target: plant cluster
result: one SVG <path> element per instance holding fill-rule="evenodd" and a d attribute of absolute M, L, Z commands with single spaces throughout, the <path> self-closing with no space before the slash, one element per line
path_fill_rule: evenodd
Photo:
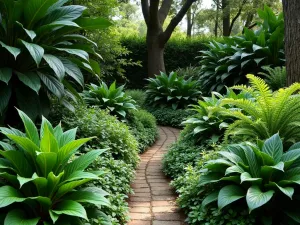
<path fill-rule="evenodd" d="M 274 13 L 269 7 L 265 6 L 264 10 L 258 10 L 258 15 L 262 21 L 259 25 L 259 29 L 255 31 L 250 30 L 246 28 L 244 34 L 241 36 L 235 36 L 228 38 L 224 38 L 223 42 L 211 41 L 207 46 L 209 50 L 201 51 L 202 55 L 200 57 L 200 65 L 202 65 L 199 75 L 203 92 L 208 93 L 211 91 L 216 91 L 220 92 L 225 91 L 225 87 L 239 84 L 243 84 L 247 82 L 245 75 L 250 73 L 253 74 L 258 74 L 258 72 L 262 72 L 262 66 L 269 66 L 274 67 L 279 66 L 283 66 L 285 61 L 284 56 L 283 44 L 284 34 L 284 26 L 283 15 L 282 13 L 277 16 Z"/>
<path fill-rule="evenodd" d="M 278 89 L 282 88 L 286 87 L 287 76 L 286 75 L 286 68 L 284 67 L 278 67 L 272 68 L 268 66 L 263 66 L 262 69 L 266 72 L 259 72 L 258 74 L 262 76 L 266 82 L 270 87 L 273 91 L 280 90 Z"/>
<path fill-rule="evenodd" d="M 182 77 L 178 77 L 176 72 L 173 72 L 168 75 L 162 72 L 160 73 L 162 74 L 154 76 L 156 77 L 147 79 L 149 82 L 146 92 L 147 94 L 146 100 L 148 105 L 155 107 L 165 108 L 169 107 L 174 109 L 174 110 L 178 109 L 182 109 L 186 108 L 190 104 L 196 102 L 199 97 L 201 93 L 199 89 L 197 81 L 193 81 L 191 78 L 186 80 Z"/>
<path fill-rule="evenodd" d="M 191 78 L 193 80 L 199 80 L 199 75 L 200 67 L 196 67 L 191 65 L 190 66 L 182 68 L 178 68 L 176 71 L 176 73 L 177 73 L 179 77 L 184 77 L 184 79 L 188 79 Z"/>
<path fill-rule="evenodd" d="M 89 85 L 87 90 L 83 91 L 83 98 L 88 105 L 93 106 L 97 106 L 102 109 L 108 109 L 112 115 L 117 115 L 120 119 L 125 120 L 129 110 L 132 109 L 136 110 L 136 102 L 129 96 L 125 94 L 124 89 L 124 85 L 117 87 L 115 81 L 108 87 L 104 81 L 99 86 L 94 84 Z"/>
<path fill-rule="evenodd" d="M 129 89 L 131 90 L 126 90 L 125 93 L 127 96 L 131 96 L 131 98 L 137 103 L 135 104 L 141 108 L 144 108 L 146 100 L 146 93 L 144 91 L 136 89 L 137 90 L 133 89 Z"/>
<path fill-rule="evenodd" d="M 48 98 L 49 94 L 56 96 L 64 106 L 72 110 L 73 108 L 69 100 L 75 100 L 79 97 L 75 88 L 84 85 L 84 79 L 81 69 L 91 74 L 98 75 L 100 70 L 97 62 L 90 58 L 90 56 L 101 57 L 96 51 L 98 45 L 79 33 L 88 30 L 102 29 L 107 27 L 112 24 L 103 18 L 92 18 L 84 16 L 85 7 L 77 5 L 66 5 L 67 0 L 54 1 L 18 0 L 14 1 L 8 0 L 1 0 L 0 5 L 0 58 L 4 60 L 0 60 L 0 93 L 1 97 L 0 106 L 0 123 L 15 121 L 16 113 L 14 106 L 18 107 L 28 114 L 33 120 L 39 116 L 48 114 L 49 108 L 49 102 Z"/>

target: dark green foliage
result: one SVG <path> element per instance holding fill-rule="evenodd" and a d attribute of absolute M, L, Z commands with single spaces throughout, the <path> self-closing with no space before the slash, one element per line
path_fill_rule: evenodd
<path fill-rule="evenodd" d="M 162 72 L 160 73 L 162 74 L 154 76 L 156 77 L 147 79 L 149 83 L 147 86 L 146 94 L 147 93 L 146 101 L 149 106 L 164 108 L 182 109 L 186 108 L 190 104 L 195 103 L 200 96 L 201 92 L 200 93 L 198 82 L 196 81 L 192 81 L 191 78 L 186 80 L 182 77 L 178 77 L 176 72 L 172 72 L 168 75 Z"/>
<path fill-rule="evenodd" d="M 126 90 L 125 93 L 126 95 L 131 96 L 134 101 L 135 99 L 136 104 L 141 108 L 143 108 L 145 105 L 146 95 L 145 91 L 139 90 L 135 89 L 137 90 L 131 89 L 133 90 Z"/>
<path fill-rule="evenodd" d="M 283 66 L 285 61 L 284 58 L 283 42 L 284 36 L 284 27 L 283 14 L 276 16 L 269 7 L 265 6 L 264 10 L 258 10 L 259 17 L 262 21 L 259 25 L 259 29 L 255 31 L 245 29 L 245 33 L 241 36 L 235 36 L 224 39 L 223 43 L 212 41 L 207 47 L 210 49 L 201 52 L 200 61 L 201 68 L 200 75 L 203 92 L 208 93 L 213 90 L 219 92 L 226 91 L 225 86 L 229 87 L 233 85 L 247 83 L 246 75 L 250 73 L 255 74 L 262 71 L 262 66 L 268 65 L 273 67 L 278 66 Z"/>
<path fill-rule="evenodd" d="M 97 106 L 102 109 L 107 109 L 112 115 L 116 115 L 118 117 L 122 120 L 125 120 L 128 113 L 130 109 L 136 109 L 136 103 L 131 97 L 126 95 L 124 91 L 124 85 L 117 87 L 115 81 L 108 87 L 103 81 L 99 86 L 94 84 L 89 85 L 87 90 L 83 91 L 83 97 L 86 103 L 91 106 Z"/>
<path fill-rule="evenodd" d="M 208 49 L 205 43 L 213 38 L 205 37 L 198 37 L 200 38 L 185 39 L 181 39 L 171 38 L 166 45 L 164 57 L 165 57 L 165 64 L 167 72 L 174 71 L 180 68 L 185 68 L 187 65 L 196 66 L 198 65 L 198 59 L 196 59 L 199 51 Z M 146 42 L 145 38 L 133 37 L 128 37 L 121 40 L 122 45 L 124 46 L 131 52 L 128 57 L 131 58 L 134 62 L 138 61 L 142 61 L 142 67 L 136 66 L 129 66 L 124 68 L 126 72 L 125 75 L 129 81 L 128 86 L 131 88 L 143 88 L 147 83 L 144 79 L 148 78 L 147 65 L 147 51 Z"/>
<path fill-rule="evenodd" d="M 192 66 L 190 64 L 190 66 L 177 69 L 176 72 L 177 73 L 179 77 L 184 77 L 186 79 L 192 78 L 190 79 L 195 80 L 199 80 L 199 75 L 200 67 Z"/>
<path fill-rule="evenodd" d="M 156 119 L 157 123 L 160 125 L 170 126 L 179 128 L 182 127 L 182 123 L 185 119 L 194 114 L 194 112 L 184 109 L 179 109 L 175 110 L 171 108 L 157 108 L 147 107 L 146 109 L 152 114 L 153 114 Z"/>
<path fill-rule="evenodd" d="M 158 134 L 157 126 L 155 117 L 150 113 L 144 110 L 139 110 L 135 111 L 130 111 L 130 116 L 127 123 L 130 128 L 131 132 L 138 142 L 139 153 L 143 152 L 154 143 Z"/>
<path fill-rule="evenodd" d="M 112 24 L 106 20 L 101 18 L 90 18 L 83 14 L 86 8 L 78 5 L 65 5 L 66 1 L 60 0 L 59 2 L 55 0 L 40 1 L 32 0 L 19 0 L 15 1 L 7 0 L 2 0 L 0 3 L 0 59 L 0 93 L 1 97 L 0 104 L 0 124 L 5 120 L 8 122 L 15 122 L 16 112 L 14 108 L 16 106 L 26 112 L 33 120 L 39 116 L 48 114 L 49 108 L 49 104 L 48 95 L 53 95 L 60 99 L 60 103 L 73 111 L 73 107 L 70 103 L 70 99 L 74 100 L 79 97 L 77 92 L 74 88 L 85 85 L 81 69 L 91 74 L 98 75 L 100 70 L 98 64 L 89 56 L 102 57 L 96 53 L 97 45 L 92 41 L 80 34 L 86 30 L 102 29 Z"/>
<path fill-rule="evenodd" d="M 286 68 L 284 67 L 278 67 L 272 68 L 268 66 L 265 66 L 261 68 L 265 71 L 257 73 L 262 76 L 273 91 L 275 91 L 281 88 L 282 88 L 286 87 L 287 79 L 286 72 Z"/>

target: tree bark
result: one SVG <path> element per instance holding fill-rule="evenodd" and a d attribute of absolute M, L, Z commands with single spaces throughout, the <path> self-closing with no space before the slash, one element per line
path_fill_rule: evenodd
<path fill-rule="evenodd" d="M 222 0 L 223 19 L 223 36 L 229 36 L 230 34 L 230 9 L 229 0 Z"/>
<path fill-rule="evenodd" d="M 216 38 L 218 35 L 219 18 L 219 6 L 220 2 L 219 1 L 221 0 L 216 0 L 216 17 L 215 22 L 214 33 Z"/>
<path fill-rule="evenodd" d="M 187 12 L 187 36 L 189 39 L 192 35 L 192 16 L 191 7 Z"/>
<path fill-rule="evenodd" d="M 287 81 L 287 85 L 290 85 L 296 82 L 300 82 L 300 44 L 299 46 L 300 38 L 300 13 L 299 15 L 300 9 L 300 0 L 282 0 L 283 6 L 285 26 L 285 51 L 286 61 Z"/>

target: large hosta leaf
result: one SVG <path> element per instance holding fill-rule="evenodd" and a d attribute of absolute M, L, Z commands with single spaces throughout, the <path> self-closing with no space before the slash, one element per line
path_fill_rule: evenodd
<path fill-rule="evenodd" d="M 218 207 L 221 209 L 235 201 L 236 201 L 242 198 L 246 195 L 244 190 L 240 187 L 236 185 L 229 185 L 224 187 L 220 190 L 220 191 L 218 195 Z"/>
<path fill-rule="evenodd" d="M 22 40 L 21 41 L 29 52 L 32 57 L 36 63 L 37 65 L 37 67 L 40 63 L 43 57 L 44 53 L 44 49 L 40 46 L 36 44 L 25 42 L 27 41 Z"/>
<path fill-rule="evenodd" d="M 53 70 L 58 78 L 61 80 L 64 78 L 65 74 L 65 68 L 61 60 L 53 55 L 48 54 L 44 54 L 43 58 Z"/>
<path fill-rule="evenodd" d="M 267 203 L 272 197 L 275 192 L 272 190 L 270 190 L 266 192 L 262 192 L 258 186 L 251 186 L 248 190 L 246 197 L 246 199 L 250 212 L 257 208 Z"/>
<path fill-rule="evenodd" d="M 39 217 L 35 218 L 27 218 L 25 212 L 21 210 L 16 209 L 11 211 L 10 210 L 7 215 L 4 222 L 4 225 L 37 225 L 40 219 Z"/>
<path fill-rule="evenodd" d="M 276 164 L 279 163 L 283 154 L 283 145 L 278 133 L 277 133 L 270 138 L 266 140 L 263 146 L 262 151 L 264 152 L 273 158 Z"/>

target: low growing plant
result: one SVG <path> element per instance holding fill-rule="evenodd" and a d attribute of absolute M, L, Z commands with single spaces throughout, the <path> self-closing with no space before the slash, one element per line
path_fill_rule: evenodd
<path fill-rule="evenodd" d="M 286 73 L 286 68 L 284 67 L 278 67 L 272 68 L 268 66 L 265 66 L 261 68 L 266 72 L 259 72 L 258 74 L 264 77 L 264 78 L 273 91 L 275 91 L 281 88 L 287 87 L 286 86 L 287 81 L 286 83 L 287 78 Z"/>
<path fill-rule="evenodd" d="M 191 65 L 189 66 L 184 68 L 180 68 L 176 70 L 176 74 L 177 73 L 179 77 L 184 77 L 184 79 L 188 79 L 191 78 L 193 80 L 199 80 L 199 75 L 200 67 L 196 67 Z"/>
<path fill-rule="evenodd" d="M 25 133 L 13 128 L 0 128 L 1 133 L 11 140 L 13 145 L 6 143 L 0 142 L 2 149 L 0 153 L 2 157 L 0 161 L 1 167 L 1 184 L 0 191 L 1 223 L 6 225 L 11 224 L 24 224 L 31 225 L 54 224 L 69 225 L 83 224 L 82 220 L 88 220 L 87 212 L 85 208 L 86 204 L 96 205 L 93 211 L 101 211 L 101 206 L 109 206 L 109 202 L 106 198 L 107 193 L 101 189 L 96 187 L 88 188 L 80 188 L 80 186 L 90 181 L 99 179 L 103 171 L 84 171 L 104 150 L 94 150 L 73 160 L 72 158 L 79 148 L 93 138 L 75 139 L 76 133 L 76 129 L 74 129 L 63 132 L 60 124 L 54 128 L 44 117 L 41 125 L 40 134 L 32 121 L 24 112 L 18 111 L 25 128 Z"/>

